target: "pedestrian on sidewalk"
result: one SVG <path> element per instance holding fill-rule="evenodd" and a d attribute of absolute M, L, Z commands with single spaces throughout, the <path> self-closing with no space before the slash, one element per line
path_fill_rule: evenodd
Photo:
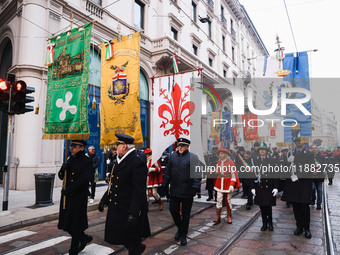
<path fill-rule="evenodd" d="M 89 202 L 90 204 L 94 203 L 95 192 L 96 188 L 96 183 L 98 180 L 98 169 L 100 162 L 100 160 L 98 156 L 95 152 L 95 147 L 93 146 L 89 146 L 88 149 L 88 153 L 86 154 L 92 161 L 92 176 L 90 180 L 90 190 L 89 194 L 90 198 Z"/>
<path fill-rule="evenodd" d="M 170 199 L 169 210 L 178 229 L 177 233 L 175 235 L 175 240 L 180 240 L 182 246 L 188 245 L 186 237 L 188 230 L 191 210 L 193 202 L 193 198 L 200 189 L 201 183 L 201 172 L 195 172 L 195 166 L 199 166 L 201 165 L 196 154 L 189 152 L 190 140 L 183 138 L 178 138 L 177 143 L 178 149 L 175 153 L 171 154 L 166 172 L 164 176 L 162 187 L 164 191 L 170 183 Z M 181 208 L 182 203 L 182 210 Z"/>
<path fill-rule="evenodd" d="M 232 216 L 231 209 L 232 207 L 231 202 L 232 192 L 242 186 L 241 185 L 237 173 L 236 167 L 234 162 L 230 158 L 230 154 L 229 150 L 225 148 L 217 149 L 217 153 L 219 158 L 216 167 L 218 174 L 215 184 L 214 188 L 217 192 L 217 201 L 216 205 L 217 211 L 217 218 L 213 221 L 215 225 L 221 223 L 221 214 L 223 199 L 224 196 L 225 198 L 227 213 L 227 219 L 228 224 L 232 224 Z"/>
<path fill-rule="evenodd" d="M 85 155 L 84 149 L 86 145 L 86 142 L 82 140 L 73 140 L 70 146 L 70 151 L 71 155 L 63 165 L 58 173 L 58 177 L 63 181 L 63 187 L 61 193 L 60 208 L 59 215 L 58 228 L 68 232 L 72 238 L 69 253 L 71 255 L 77 254 L 85 248 L 86 244 L 92 241 L 92 236 L 87 235 L 83 232 L 88 228 L 87 209 L 87 204 L 88 186 L 90 178 L 93 178 L 92 171 L 92 162 L 90 158 Z"/>
<path fill-rule="evenodd" d="M 322 171 L 323 167 L 322 167 L 325 162 L 325 157 L 318 151 L 318 147 L 315 145 L 311 145 L 310 148 L 311 152 L 313 153 L 315 162 L 318 167 L 320 167 L 318 171 L 313 172 L 312 192 L 312 197 L 310 205 L 315 205 L 315 200 L 317 200 L 317 210 L 321 210 L 321 206 L 323 197 L 322 198 L 323 188 L 323 183 L 327 173 Z M 317 192 L 317 197 L 316 195 Z"/>
<path fill-rule="evenodd" d="M 310 209 L 309 205 L 311 200 L 312 194 L 312 178 L 310 170 L 312 165 L 316 165 L 315 164 L 314 156 L 312 152 L 306 150 L 303 143 L 301 143 L 301 137 L 298 136 L 294 138 L 295 149 L 292 155 L 288 157 L 288 162 L 292 163 L 296 169 L 296 172 L 292 173 L 291 178 L 287 179 L 285 183 L 285 187 L 283 195 L 281 199 L 292 204 L 293 206 L 293 210 L 297 228 L 294 232 L 294 235 L 301 235 L 305 230 L 305 237 L 309 238 L 313 237 L 310 231 Z"/>
<path fill-rule="evenodd" d="M 163 173 L 161 165 L 159 161 L 158 160 L 152 165 L 151 166 L 152 160 L 152 150 L 148 148 L 144 150 L 145 155 L 146 153 L 147 161 L 148 172 L 147 183 L 147 195 L 148 207 L 149 205 L 149 195 L 153 196 L 158 203 L 159 205 L 159 210 L 162 211 L 163 209 L 163 201 L 162 201 L 160 196 L 157 191 L 157 188 L 161 186 L 163 181 Z"/>
<path fill-rule="evenodd" d="M 118 157 L 111 171 L 108 189 L 104 194 L 98 206 L 98 211 L 103 211 L 104 205 L 108 205 L 108 209 L 105 226 L 105 241 L 114 245 L 123 245 L 128 249 L 129 255 L 137 255 L 142 254 L 146 247 L 141 243 L 142 239 L 150 236 L 150 228 L 147 213 L 146 184 L 148 171 L 145 160 L 138 155 L 133 144 L 134 138 L 124 134 L 117 134 L 117 149 Z"/>
<path fill-rule="evenodd" d="M 268 152 L 269 150 L 266 144 L 263 141 L 259 146 L 258 150 L 259 154 L 253 159 L 254 165 L 256 168 L 258 177 L 257 180 L 252 183 L 252 187 L 251 192 L 255 196 L 254 203 L 259 206 L 260 206 L 262 219 L 263 224 L 260 230 L 264 231 L 268 229 L 269 231 L 273 231 L 272 206 L 276 206 L 276 197 L 278 193 L 279 179 L 279 174 L 275 179 L 273 174 L 270 174 L 270 167 L 274 167 L 276 162 L 271 157 Z"/>

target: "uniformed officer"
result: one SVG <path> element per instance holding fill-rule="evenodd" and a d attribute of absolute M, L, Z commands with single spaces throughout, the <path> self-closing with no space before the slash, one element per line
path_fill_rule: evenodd
<path fill-rule="evenodd" d="M 310 170 L 313 164 L 315 167 L 315 163 L 313 154 L 305 149 L 300 137 L 295 137 L 294 139 L 295 149 L 292 154 L 288 159 L 289 162 L 294 164 L 294 168 L 297 170 L 290 176 L 292 178 L 286 179 L 284 192 L 282 198 L 282 200 L 293 204 L 293 210 L 297 228 L 294 232 L 295 235 L 301 235 L 305 230 L 305 237 L 309 238 L 313 237 L 310 231 L 310 209 L 309 205 L 311 200 L 312 194 L 312 178 Z"/>
<path fill-rule="evenodd" d="M 87 235 L 83 232 L 88 228 L 87 209 L 87 205 L 88 185 L 91 177 L 93 179 L 92 168 L 92 160 L 85 155 L 84 149 L 86 142 L 82 140 L 73 140 L 70 146 L 71 155 L 63 165 L 58 173 L 59 178 L 63 181 L 63 185 L 62 194 L 60 202 L 60 206 L 58 228 L 68 232 L 72 237 L 71 246 L 69 252 L 71 255 L 76 254 L 85 248 L 86 244 L 92 241 L 92 236 Z"/>
<path fill-rule="evenodd" d="M 252 167 L 253 165 L 251 157 L 251 153 L 250 151 L 246 151 L 243 158 L 241 162 L 242 164 L 242 171 L 239 170 L 238 174 L 240 179 L 242 178 L 242 187 L 245 191 L 247 198 L 247 202 L 246 209 L 250 211 L 252 204 L 253 206 L 253 195 L 251 191 L 251 188 L 253 183 L 255 179 L 255 175 Z"/>
<path fill-rule="evenodd" d="M 337 162 L 336 161 L 335 157 L 330 148 L 328 148 L 327 150 L 326 148 L 326 153 L 324 157 L 325 162 L 323 163 L 327 164 L 327 171 L 328 181 L 328 185 L 332 185 L 333 181 L 333 178 L 335 174 L 335 167 L 334 167 Z"/>
<path fill-rule="evenodd" d="M 271 157 L 268 152 L 268 148 L 266 144 L 262 142 L 258 148 L 259 154 L 256 158 L 253 159 L 254 165 L 257 169 L 258 179 L 252 183 L 252 189 L 251 191 L 255 197 L 254 202 L 255 204 L 260 206 L 262 219 L 263 224 L 260 231 L 270 230 L 268 231 L 273 231 L 272 210 L 272 206 L 276 206 L 276 197 L 278 193 L 278 180 L 274 175 L 269 172 L 270 167 L 274 167 L 275 163 Z M 267 167 L 267 169 L 264 168 Z"/>
<path fill-rule="evenodd" d="M 148 171 L 145 160 L 138 156 L 133 144 L 134 138 L 124 134 L 115 134 L 118 140 L 117 147 L 118 157 L 112 169 L 110 177 L 108 190 L 104 194 L 98 206 L 98 211 L 103 211 L 104 205 L 108 205 L 108 209 L 105 227 L 105 241 L 110 244 L 123 245 L 127 248 L 130 255 L 141 254 L 145 249 L 145 245 L 141 244 L 142 238 L 150 236 L 150 229 L 147 214 L 146 183 Z"/>
<path fill-rule="evenodd" d="M 166 172 L 164 176 L 162 187 L 164 188 L 170 184 L 170 201 L 169 210 L 178 229 L 177 233 L 175 235 L 175 240 L 180 240 L 182 246 L 187 245 L 187 241 L 186 236 L 188 232 L 191 208 L 193 203 L 193 198 L 199 190 L 201 185 L 201 173 L 196 172 L 194 171 L 195 167 L 200 165 L 197 155 L 189 152 L 190 139 L 182 138 L 177 139 L 178 147 L 178 151 L 172 154 L 171 154 Z M 180 204 L 182 204 L 182 215 L 180 215 Z"/>

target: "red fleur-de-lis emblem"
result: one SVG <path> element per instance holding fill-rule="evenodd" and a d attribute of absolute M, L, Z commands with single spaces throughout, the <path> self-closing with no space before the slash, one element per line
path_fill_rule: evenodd
<path fill-rule="evenodd" d="M 163 133 L 164 136 L 173 135 L 175 136 L 176 140 L 182 135 L 189 135 L 189 126 L 193 124 L 190 121 L 190 115 L 192 115 L 195 109 L 195 104 L 188 99 L 190 91 L 192 88 L 187 86 L 186 88 L 187 90 L 182 97 L 181 93 L 181 89 L 177 83 L 176 83 L 171 93 L 171 97 L 169 99 L 169 94 L 165 94 L 166 90 L 161 90 L 160 95 L 166 102 L 159 107 L 158 112 L 158 116 L 163 119 L 162 123 L 159 127 L 165 129 Z"/>

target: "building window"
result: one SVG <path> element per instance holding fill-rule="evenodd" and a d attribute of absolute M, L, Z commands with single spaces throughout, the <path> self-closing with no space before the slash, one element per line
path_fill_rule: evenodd
<path fill-rule="evenodd" d="M 211 58 L 209 58 L 209 66 L 212 67 L 213 67 L 213 59 Z"/>
<path fill-rule="evenodd" d="M 235 49 L 232 45 L 232 60 L 235 61 Z"/>
<path fill-rule="evenodd" d="M 225 36 L 222 36 L 222 48 L 224 52 L 225 50 Z"/>
<path fill-rule="evenodd" d="M 178 39 L 178 32 L 175 28 L 171 27 L 171 38 L 177 41 Z"/>
<path fill-rule="evenodd" d="M 141 30 L 144 29 L 144 7 L 145 5 L 141 2 L 137 0 L 135 0 L 134 11 L 134 25 L 137 29 Z"/>
<path fill-rule="evenodd" d="M 92 2 L 100 6 L 102 5 L 102 0 L 89 0 Z"/>
<path fill-rule="evenodd" d="M 225 7 L 221 6 L 221 19 L 225 18 L 224 17 L 224 8 Z"/>
<path fill-rule="evenodd" d="M 193 51 L 194 55 L 196 55 L 197 57 L 198 53 L 197 55 L 198 51 L 198 47 L 195 45 L 193 45 Z"/>
<path fill-rule="evenodd" d="M 192 18 L 194 22 L 197 22 L 197 6 L 195 2 L 192 2 L 192 16 L 193 14 Z"/>
<path fill-rule="evenodd" d="M 212 32 L 211 23 L 212 22 L 208 21 L 208 34 L 211 39 L 212 36 Z"/>
<path fill-rule="evenodd" d="M 227 70 L 223 69 L 223 77 L 226 78 L 227 78 Z"/>

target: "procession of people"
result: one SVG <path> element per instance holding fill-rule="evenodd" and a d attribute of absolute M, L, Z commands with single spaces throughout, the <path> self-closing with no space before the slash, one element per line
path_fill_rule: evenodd
<path fill-rule="evenodd" d="M 125 134 L 116 134 L 117 142 L 111 149 L 106 158 L 108 190 L 103 195 L 97 208 L 101 212 L 107 207 L 104 241 L 110 244 L 124 245 L 130 254 L 142 254 L 146 247 L 141 241 L 151 235 L 147 211 L 151 210 L 150 197 L 159 205 L 159 211 L 163 210 L 162 196 L 169 200 L 169 210 L 177 229 L 173 238 L 183 246 L 187 245 L 187 235 L 189 230 L 190 216 L 194 198 L 200 191 L 203 178 L 208 192 L 208 203 L 216 202 L 216 217 L 213 221 L 214 225 L 222 224 L 221 213 L 225 205 L 227 212 L 227 223 L 232 225 L 232 196 L 234 192 L 242 190 L 242 198 L 247 199 L 245 210 L 250 210 L 254 204 L 260 207 L 262 219 L 261 231 L 274 231 L 272 207 L 276 205 L 278 194 L 288 207 L 292 206 L 297 228 L 291 232 L 295 235 L 303 234 L 308 239 L 312 237 L 310 226 L 310 206 L 316 205 L 317 210 L 321 210 L 322 196 L 322 182 L 328 178 L 328 184 L 332 185 L 335 171 L 339 163 L 340 154 L 335 155 L 330 149 L 319 151 L 317 145 L 306 146 L 299 137 L 295 137 L 293 149 L 285 148 L 269 148 L 265 142 L 255 142 L 252 151 L 247 151 L 241 146 L 232 149 L 214 146 L 211 153 L 205 153 L 205 162 L 201 162 L 196 155 L 190 152 L 190 140 L 181 136 L 176 142 L 174 152 L 164 151 L 160 159 L 152 164 L 152 149 L 146 148 L 136 151 L 134 144 L 134 138 Z M 93 146 L 89 147 L 89 155 L 84 152 L 86 142 L 82 140 L 73 140 L 70 147 L 71 155 L 59 170 L 59 178 L 63 180 L 63 185 L 58 228 L 65 230 L 73 237 L 69 254 L 78 254 L 86 245 L 92 241 L 92 237 L 83 233 L 88 228 L 86 207 L 89 183 L 93 184 L 94 168 L 100 164 L 94 158 Z M 208 164 L 209 172 L 193 170 Z M 93 191 L 90 198 L 94 198 Z"/>

